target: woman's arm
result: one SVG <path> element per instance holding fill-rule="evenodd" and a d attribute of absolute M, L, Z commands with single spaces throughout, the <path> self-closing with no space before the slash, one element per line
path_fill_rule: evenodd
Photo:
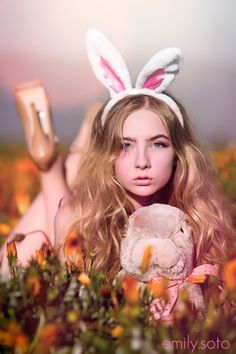
<path fill-rule="evenodd" d="M 68 195 L 61 200 L 57 210 L 56 215 L 54 221 L 54 234 L 55 236 L 53 245 L 58 252 L 58 255 L 61 262 L 65 261 L 64 257 L 63 248 L 65 240 L 75 222 L 78 220 L 78 216 L 76 214 L 75 210 L 72 206 L 72 200 L 71 196 Z"/>

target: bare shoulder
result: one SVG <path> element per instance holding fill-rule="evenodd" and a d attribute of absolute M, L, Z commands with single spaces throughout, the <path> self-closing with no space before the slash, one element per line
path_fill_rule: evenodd
<path fill-rule="evenodd" d="M 63 244 L 66 236 L 70 230 L 73 224 L 77 221 L 78 217 L 75 206 L 74 205 L 73 199 L 71 195 L 67 195 L 60 200 L 55 218 L 54 225 L 54 237 L 55 235 L 54 242 L 54 246 L 56 247 Z"/>

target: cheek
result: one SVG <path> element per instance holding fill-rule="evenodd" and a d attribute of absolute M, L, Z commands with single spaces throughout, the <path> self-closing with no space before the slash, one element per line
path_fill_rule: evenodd
<path fill-rule="evenodd" d="M 156 167 L 158 169 L 164 173 L 168 174 L 172 172 L 174 163 L 174 154 L 167 153 L 163 153 L 155 157 L 155 161 L 154 164 Z"/>
<path fill-rule="evenodd" d="M 123 176 L 126 175 L 127 175 L 129 163 L 128 164 L 128 159 L 124 157 L 120 156 L 116 159 L 115 163 L 114 168 L 115 166 L 115 173 L 118 178 Z"/>

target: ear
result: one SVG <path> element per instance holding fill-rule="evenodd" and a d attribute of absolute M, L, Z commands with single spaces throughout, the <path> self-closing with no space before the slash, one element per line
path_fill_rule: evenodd
<path fill-rule="evenodd" d="M 160 93 L 164 91 L 170 84 L 174 79 L 179 70 L 182 57 L 181 50 L 177 48 L 167 48 L 155 54 L 147 63 L 143 68 L 140 73 L 137 79 L 135 87 L 140 89 L 143 88 L 149 89 L 155 91 L 155 93 Z"/>
<path fill-rule="evenodd" d="M 86 35 L 87 49 L 88 54 L 90 62 L 95 74 L 99 80 L 110 92 L 110 96 L 113 97 L 117 94 L 127 89 L 132 88 L 130 76 L 125 63 L 121 55 L 114 45 L 105 37 L 102 33 L 95 29 L 88 30 Z"/>

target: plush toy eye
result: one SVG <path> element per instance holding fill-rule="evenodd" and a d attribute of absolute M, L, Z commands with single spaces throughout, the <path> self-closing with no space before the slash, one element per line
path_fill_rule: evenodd
<path fill-rule="evenodd" d="M 180 230 L 183 234 L 184 232 L 182 228 L 181 227 Z"/>

